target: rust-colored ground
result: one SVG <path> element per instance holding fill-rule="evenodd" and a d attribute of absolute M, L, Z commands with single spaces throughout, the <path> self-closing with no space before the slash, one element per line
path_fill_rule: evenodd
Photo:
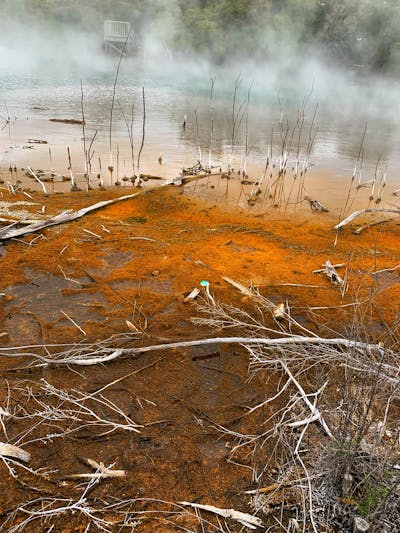
<path fill-rule="evenodd" d="M 184 303 L 182 298 L 203 280 L 209 281 L 212 294 L 219 301 L 248 309 L 252 306 L 248 298 L 222 279 L 224 275 L 247 286 L 252 284 L 276 304 L 287 301 L 295 318 L 323 336 L 333 335 L 330 328 L 344 334 L 350 329 L 354 306 L 336 308 L 354 302 L 355 298 L 370 298 L 369 315 L 371 333 L 377 341 L 399 314 L 400 286 L 397 269 L 371 277 L 370 272 L 400 264 L 400 231 L 396 220 L 355 235 L 347 227 L 339 234 L 336 246 L 333 225 L 338 221 L 329 214 L 300 213 L 283 215 L 274 210 L 257 217 L 197 201 L 176 188 L 154 192 L 105 208 L 74 222 L 45 230 L 42 238 L 29 245 L 34 235 L 4 245 L 1 249 L 2 298 L 0 318 L 1 346 L 99 341 L 118 333 L 129 333 L 127 320 L 145 332 L 139 340 L 132 339 L 132 344 L 148 344 L 221 335 L 221 330 L 195 326 L 189 319 L 199 314 L 194 304 Z M 108 383 L 134 371 L 138 372 L 106 390 L 105 394 L 143 427 L 140 434 L 121 432 L 99 437 L 99 432 L 85 430 L 65 438 L 23 446 L 33 455 L 29 467 L 54 471 L 45 479 L 17 470 L 23 483 L 12 478 L 4 465 L 0 465 L 1 520 L 5 521 L 12 511 L 28 500 L 50 496 L 78 499 L 83 488 L 67 477 L 71 474 L 90 471 L 78 458 L 88 457 L 127 471 L 126 478 L 105 480 L 91 490 L 88 499 L 97 505 L 113 497 L 136 499 L 135 507 L 144 510 L 169 508 L 146 500 L 193 501 L 252 512 L 242 491 L 253 488 L 251 470 L 228 462 L 231 440 L 214 429 L 217 424 L 246 433 L 257 431 L 255 419 L 240 418 L 246 408 L 262 401 L 274 383 L 275 377 L 260 375 L 248 381 L 248 355 L 238 347 L 214 345 L 210 347 L 144 354 L 135 358 L 123 358 L 103 366 L 79 368 L 79 373 L 67 368 L 50 367 L 24 370 L 12 370 L 26 363 L 22 358 L 0 360 L 3 375 L 1 399 L 5 400 L 7 389 L 26 379 L 36 383 L 42 378 L 59 387 L 93 392 Z M 44 198 L 38 191 L 30 201 L 23 195 L 2 199 L 14 202 L 20 200 L 37 202 L 37 206 L 25 206 L 33 215 L 45 204 L 47 216 L 68 209 L 76 209 L 122 193 L 116 190 L 71 193 Z M 28 524 L 25 531 L 47 531 L 53 523 L 57 532 L 85 531 L 88 522 L 81 513 L 65 513 L 47 523 L 38 519 Z M 136 529 L 140 531 L 177 531 L 180 526 L 196 531 L 197 521 L 158 512 L 152 521 L 147 517 Z M 329 259 L 334 263 L 345 263 L 349 289 L 343 297 L 324 275 L 311 273 Z M 8 440 L 14 443 L 26 423 L 7 421 Z M 243 456 L 241 462 L 251 464 L 251 457 Z M 231 531 L 240 531 L 240 526 L 231 523 Z M 62 309 L 86 334 L 68 320 Z M 334 309 L 306 309 L 330 306 Z M 27 517 L 17 514 L 17 521 Z"/>

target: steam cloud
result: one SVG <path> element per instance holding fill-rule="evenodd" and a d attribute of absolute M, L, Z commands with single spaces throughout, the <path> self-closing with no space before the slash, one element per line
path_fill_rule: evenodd
<path fill-rule="evenodd" d="M 368 73 L 361 77 L 356 60 L 365 61 L 372 65 L 387 45 L 388 28 L 383 26 L 390 14 L 390 24 L 395 25 L 400 21 L 400 10 L 395 0 L 376 3 L 371 0 L 348 0 L 341 2 L 304 0 L 298 8 L 298 2 L 249 1 L 253 11 L 246 12 L 246 23 L 227 17 L 223 8 L 234 1 L 212 2 L 169 0 L 152 0 L 148 2 L 121 0 L 114 2 L 45 0 L 37 3 L 32 0 L 1 0 L 0 41 L 0 92 L 12 87 L 15 79 L 43 82 L 45 78 L 61 85 L 69 83 L 78 87 L 80 78 L 86 83 L 112 84 L 117 59 L 104 55 L 102 48 L 104 18 L 134 21 L 136 41 L 144 48 L 145 61 L 125 60 L 119 81 L 121 85 L 140 86 L 169 85 L 207 97 L 210 78 L 215 75 L 217 79 L 215 98 L 231 98 L 233 81 L 239 73 L 245 81 L 240 97 L 244 99 L 248 84 L 253 80 L 252 101 L 257 104 L 277 102 L 277 93 L 283 95 L 284 103 L 295 112 L 302 98 L 313 88 L 312 100 L 330 115 L 332 128 L 340 120 L 359 137 L 367 120 L 370 132 L 383 127 L 388 137 L 400 134 L 394 111 L 400 108 L 399 82 L 393 76 L 383 77 Z M 332 46 L 337 46 L 336 57 L 343 61 L 334 62 L 322 35 L 315 31 L 314 42 L 306 39 L 311 24 L 321 23 L 323 16 Z M 347 56 L 337 43 L 344 27 L 351 29 L 351 43 L 347 42 Z M 214 11 L 207 21 L 197 20 L 199 6 L 209 3 Z M 363 28 L 357 22 L 369 8 L 376 27 L 369 27 L 371 20 L 364 17 Z M 198 32 L 190 29 L 193 23 L 203 31 L 202 42 L 197 42 Z M 337 16 L 337 26 L 323 13 L 328 9 L 332 16 Z M 215 42 L 207 38 L 214 30 Z M 373 134 L 368 141 L 374 146 L 375 139 Z M 255 25 L 261 17 L 266 24 Z M 225 42 L 225 52 L 220 50 L 221 42 Z M 378 35 L 372 40 L 372 29 Z M 236 1 L 237 6 L 246 4 Z M 388 152 L 392 149 L 389 141 Z"/>

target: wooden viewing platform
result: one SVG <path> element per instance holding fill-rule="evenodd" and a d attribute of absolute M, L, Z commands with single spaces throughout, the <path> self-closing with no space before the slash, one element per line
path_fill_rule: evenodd
<path fill-rule="evenodd" d="M 104 48 L 107 53 L 115 53 L 120 54 L 124 51 L 124 55 L 129 55 L 132 49 L 133 33 L 131 30 L 131 23 L 124 21 L 104 20 Z"/>

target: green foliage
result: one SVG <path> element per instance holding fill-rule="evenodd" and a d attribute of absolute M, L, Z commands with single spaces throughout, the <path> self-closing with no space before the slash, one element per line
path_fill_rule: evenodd
<path fill-rule="evenodd" d="M 45 24 L 49 27 L 57 28 L 61 25 L 70 25 L 86 31 L 99 31 L 105 18 L 133 21 L 137 33 L 159 35 L 164 43 L 173 50 L 181 52 L 195 52 L 218 62 L 249 57 L 257 60 L 278 59 L 289 52 L 300 57 L 312 48 L 349 65 L 357 65 L 374 69 L 382 69 L 389 62 L 391 50 L 395 42 L 400 41 L 400 4 L 398 0 L 253 0 L 112 0 L 2 0 L 3 24 L 13 19 L 26 24 Z"/>
<path fill-rule="evenodd" d="M 364 488 L 364 494 L 359 500 L 357 504 L 357 508 L 358 512 L 362 517 L 366 519 L 376 512 L 385 501 L 390 491 L 387 487 L 381 486 L 375 486 L 369 483 L 368 482 Z"/>

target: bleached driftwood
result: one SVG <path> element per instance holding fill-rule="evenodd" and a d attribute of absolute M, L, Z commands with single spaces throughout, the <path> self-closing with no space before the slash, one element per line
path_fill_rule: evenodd
<path fill-rule="evenodd" d="M 307 195 L 305 195 L 304 200 L 308 201 L 310 205 L 312 211 L 323 212 L 329 212 L 329 210 L 322 204 L 318 201 L 314 199 L 313 199 Z"/>
<path fill-rule="evenodd" d="M 0 354 L 6 357 L 29 357 L 44 366 L 51 365 L 67 365 L 87 366 L 106 363 L 114 360 L 122 356 L 131 356 L 149 352 L 214 344 L 240 344 L 246 346 L 263 346 L 271 348 L 277 348 L 281 346 L 298 345 L 320 345 L 341 347 L 352 350 L 374 351 L 382 354 L 383 347 L 378 344 L 371 344 L 344 338 L 327 338 L 307 336 L 293 335 L 289 337 L 269 338 L 259 337 L 215 337 L 186 341 L 175 342 L 139 347 L 114 349 L 110 348 L 104 354 L 104 349 L 96 350 L 96 345 L 89 345 L 86 354 L 82 354 L 82 344 L 76 347 L 81 351 L 75 356 L 70 350 L 52 357 L 26 351 L 27 348 L 35 348 L 32 346 L 26 347 L 0 348 Z M 35 347 L 42 349 L 42 344 Z"/>
<path fill-rule="evenodd" d="M 45 195 L 46 196 L 48 196 L 48 193 L 45 185 L 41 179 L 35 174 L 31 168 L 31 167 L 28 166 L 28 170 L 29 172 L 36 181 L 40 184 Z"/>
<path fill-rule="evenodd" d="M 326 271 L 326 265 L 324 265 L 324 267 L 320 269 L 313 270 L 312 273 L 314 274 L 321 273 L 325 273 Z M 339 268 L 343 268 L 345 265 L 345 263 L 337 263 L 339 264 L 335 264 L 331 265 L 336 269 Z"/>
<path fill-rule="evenodd" d="M 342 286 L 344 285 L 344 281 L 337 272 L 332 264 L 330 260 L 327 260 L 325 264 L 326 266 L 325 271 L 326 275 L 333 285 L 337 285 Z"/>
<path fill-rule="evenodd" d="M 7 229 L 11 229 L 9 228 L 14 227 L 17 225 L 27 225 L 32 224 L 38 222 L 38 220 L 16 220 L 5 218 L 0 217 L 0 223 L 4 223 L 8 224 Z"/>
<path fill-rule="evenodd" d="M 252 515 L 231 509 L 220 508 L 210 505 L 205 505 L 183 501 L 178 503 L 179 505 L 188 506 L 197 509 L 204 510 L 223 517 L 224 518 L 229 518 L 238 522 L 244 526 L 250 529 L 255 529 L 258 527 L 263 527 L 263 523 L 261 519 Z"/>
<path fill-rule="evenodd" d="M 350 497 L 352 492 L 354 489 L 354 484 L 355 484 L 353 476 L 347 472 L 346 472 L 343 477 L 342 484 L 342 496 L 345 497 Z"/>
<path fill-rule="evenodd" d="M 362 214 L 377 213 L 391 213 L 395 214 L 400 215 L 400 209 L 389 209 L 381 208 L 383 209 L 365 208 L 367 209 L 358 210 L 351 214 L 339 223 L 332 229 L 336 230 L 340 229 L 359 216 L 364 215 Z"/>
<path fill-rule="evenodd" d="M 353 231 L 353 234 L 357 235 L 361 234 L 362 231 L 371 227 L 385 223 L 386 223 L 390 220 L 388 219 L 382 219 L 384 220 L 374 221 L 372 222 L 364 225 Z"/>
<path fill-rule="evenodd" d="M 61 309 L 60 308 L 60 312 L 76 327 L 85 337 L 87 335 L 85 331 L 71 318 L 68 314 Z"/>
<path fill-rule="evenodd" d="M 303 400 L 311 411 L 311 417 L 305 421 L 301 421 L 301 426 L 303 423 L 308 424 L 316 420 L 318 420 L 323 428 L 328 437 L 334 440 L 334 437 L 329 427 L 326 423 L 321 413 L 309 399 L 308 396 L 296 378 L 295 378 L 286 364 L 283 360 L 280 360 L 280 364 L 292 382 L 298 390 Z"/>
<path fill-rule="evenodd" d="M 0 442 L 0 457 L 9 457 L 21 460 L 25 462 L 29 462 L 32 456 L 27 452 L 19 447 L 6 443 Z"/>
<path fill-rule="evenodd" d="M 99 463 L 89 458 L 84 458 L 83 461 L 90 467 L 96 471 L 92 473 L 73 474 L 68 476 L 69 478 L 76 479 L 100 479 L 118 477 L 126 477 L 126 470 L 113 470 L 109 467 L 105 467 L 104 463 Z"/>
<path fill-rule="evenodd" d="M 196 299 L 199 294 L 200 294 L 200 290 L 198 288 L 194 288 L 183 300 L 184 303 L 187 303 Z"/>
<path fill-rule="evenodd" d="M 269 493 L 280 489 L 285 487 L 289 487 L 294 485 L 298 485 L 307 481 L 307 478 L 298 478 L 300 479 L 287 480 L 283 480 L 272 484 L 268 486 L 250 490 L 244 491 L 243 494 L 254 495 L 258 494 Z M 323 474 L 315 474 L 309 478 L 315 478 L 322 477 Z"/>
<path fill-rule="evenodd" d="M 239 290 L 241 293 L 249 297 L 250 298 L 257 298 L 258 295 L 255 293 L 250 289 L 246 287 L 242 284 L 231 279 L 231 278 L 222 275 L 222 279 Z"/>
<path fill-rule="evenodd" d="M 155 189 L 153 188 L 149 188 L 134 193 L 130 195 L 127 195 L 110 200 L 99 202 L 90 206 L 86 207 L 74 212 L 69 211 L 65 211 L 46 220 L 36 222 L 28 225 L 23 228 L 12 228 L 8 231 L 7 228 L 0 230 L 0 241 L 3 241 L 22 236 L 27 234 L 36 232 L 51 226 L 58 225 L 76 220 L 84 216 L 89 213 L 107 206 L 112 205 L 115 203 L 133 198 L 143 193 Z M 157 188 L 165 187 L 165 183 Z"/>
<path fill-rule="evenodd" d="M 287 316 L 285 303 L 279 303 L 274 307 L 272 311 L 273 317 L 277 320 L 282 320 Z"/>
<path fill-rule="evenodd" d="M 207 177 L 220 175 L 221 173 L 210 174 L 206 173 L 201 175 L 193 176 L 183 177 L 178 180 L 170 180 L 158 186 L 154 187 L 144 188 L 132 194 L 122 196 L 109 200 L 102 201 L 86 207 L 74 212 L 69 210 L 43 221 L 39 221 L 28 225 L 23 228 L 6 228 L 0 229 L 0 242 L 19 237 L 27 234 L 36 232 L 51 226 L 58 225 L 76 220 L 90 213 L 113 204 L 123 201 L 129 200 L 143 194 L 163 189 L 172 185 L 184 185 L 192 181 Z"/>
<path fill-rule="evenodd" d="M 370 275 L 376 275 L 380 273 L 388 272 L 392 272 L 400 268 L 400 264 L 393 267 L 379 270 L 373 271 L 375 272 L 370 272 Z"/>
<path fill-rule="evenodd" d="M 129 320 L 125 320 L 125 322 L 129 330 L 133 333 L 140 333 L 140 331 L 137 326 L 130 321 Z"/>

